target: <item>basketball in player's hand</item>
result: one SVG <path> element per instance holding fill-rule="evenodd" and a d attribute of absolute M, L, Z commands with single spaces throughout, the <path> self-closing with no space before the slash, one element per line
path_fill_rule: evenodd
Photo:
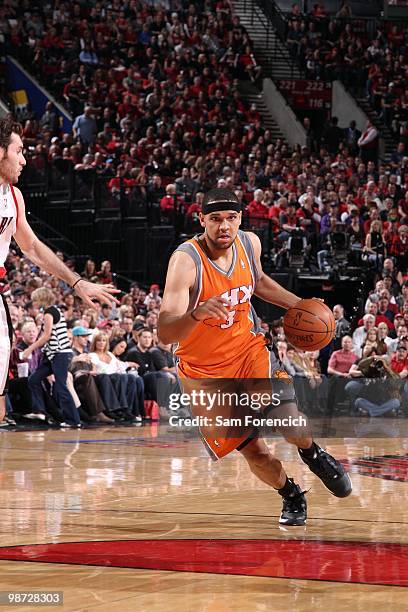
<path fill-rule="evenodd" d="M 333 313 L 322 301 L 315 299 L 302 299 L 286 312 L 283 321 L 284 330 L 287 341 L 299 350 L 311 351 L 318 350 L 329 344 L 334 337 L 336 324 Z"/>

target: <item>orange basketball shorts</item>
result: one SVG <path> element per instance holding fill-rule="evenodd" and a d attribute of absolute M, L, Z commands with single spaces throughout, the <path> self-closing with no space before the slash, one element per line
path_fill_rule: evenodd
<path fill-rule="evenodd" d="M 200 418 L 200 434 L 205 446 L 214 460 L 220 459 L 234 450 L 238 449 L 250 439 L 257 437 L 257 429 L 250 423 L 251 419 L 246 417 L 254 412 L 250 405 L 238 403 L 233 399 L 238 394 L 240 398 L 244 395 L 252 399 L 262 393 L 272 395 L 271 377 L 284 378 L 285 401 L 295 401 L 295 396 L 291 380 L 281 367 L 274 352 L 270 352 L 263 344 L 252 347 L 241 359 L 237 358 L 236 363 L 224 365 L 210 376 L 208 370 L 187 364 L 181 361 L 178 365 L 178 372 L 183 392 L 190 395 L 203 393 L 201 402 L 189 404 L 193 415 Z M 213 398 L 210 402 L 208 398 Z"/>

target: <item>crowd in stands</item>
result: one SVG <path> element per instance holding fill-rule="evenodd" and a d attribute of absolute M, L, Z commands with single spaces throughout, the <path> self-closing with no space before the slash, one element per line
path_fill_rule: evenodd
<path fill-rule="evenodd" d="M 286 344 L 281 325 L 263 325 L 273 335 L 282 359 L 297 380 L 314 380 L 298 390 L 306 402 L 311 392 L 315 406 L 337 387 L 325 385 L 326 372 L 332 380 L 349 378 L 356 360 L 382 355 L 388 367 L 402 380 L 408 372 L 404 324 L 408 324 L 407 266 L 408 248 L 408 157 L 405 131 L 390 161 L 378 157 L 378 133 L 370 123 L 362 134 L 353 122 L 341 127 L 334 116 L 318 139 L 306 118 L 307 146 L 290 147 L 263 127 L 257 108 L 246 104 L 239 94 L 239 81 L 247 79 L 257 82 L 261 75 L 249 38 L 227 0 L 192 3 L 176 0 L 170 8 L 131 0 L 102 1 L 85 3 L 52 1 L 17 15 L 10 4 L 0 10 L 0 30 L 36 74 L 70 110 L 74 118 L 72 132 L 62 132 L 55 107 L 49 102 L 42 118 L 28 118 L 23 128 L 30 166 L 40 172 L 50 166 L 62 176 L 68 173 L 97 175 L 117 202 L 125 198 L 129 215 L 140 209 L 153 211 L 163 223 L 182 219 L 184 230 L 191 233 L 199 229 L 198 217 L 204 192 L 215 185 L 233 189 L 243 205 L 246 226 L 258 230 L 267 224 L 273 236 L 277 267 L 287 266 L 292 241 L 300 238 L 309 259 L 324 271 L 330 268 L 336 240 L 343 233 L 357 264 L 371 266 L 382 285 L 375 286 L 350 342 L 347 337 L 351 330 L 339 307 L 334 310 L 340 328 L 330 354 L 301 354 Z M 7 261 L 9 298 L 16 337 L 11 368 L 10 403 L 14 415 L 74 427 L 81 423 L 142 422 L 155 401 L 161 409 L 160 388 L 176 384 L 171 349 L 157 339 L 157 318 L 160 307 L 159 288 L 153 285 L 148 293 L 135 283 L 116 309 L 100 304 L 96 313 L 82 306 L 69 287 L 37 270 L 13 251 Z M 45 319 L 50 333 L 65 320 L 67 325 L 65 347 L 72 360 L 61 357 L 58 370 L 39 364 L 47 344 Z M 318 46 L 330 38 L 320 34 L 334 27 L 315 7 L 313 20 L 291 18 L 312 33 L 305 37 Z M 113 279 L 109 261 L 102 263 L 99 270 L 91 259 L 82 271 L 85 278 L 107 283 Z M 45 301 L 31 298 L 40 287 L 52 292 Z M 70 395 L 58 392 L 60 384 L 66 384 Z M 375 330 L 369 328 L 373 317 Z"/>
<path fill-rule="evenodd" d="M 81 185 L 90 185 L 94 176 L 105 184 L 104 198 L 111 206 L 120 206 L 126 217 L 146 213 L 152 222 L 174 223 L 189 234 L 199 228 L 197 215 L 204 192 L 216 184 L 234 189 L 243 204 L 247 217 L 269 220 L 280 267 L 286 265 L 285 250 L 290 232 L 297 228 L 310 244 L 310 257 L 324 270 L 332 235 L 338 229 L 345 232 L 355 251 L 372 260 L 388 255 L 402 259 L 404 255 L 408 207 L 406 192 L 408 157 L 405 133 L 389 161 L 378 160 L 378 131 L 369 123 L 362 134 L 352 120 L 349 126 L 339 126 L 334 116 L 318 137 L 306 117 L 307 147 L 290 147 L 263 128 L 256 106 L 248 106 L 239 94 L 239 81 L 260 76 L 247 32 L 227 1 L 197 3 L 175 2 L 167 12 L 160 5 L 118 0 L 114 2 L 68 3 L 53 2 L 18 16 L 6 32 L 37 75 L 73 113 L 73 131 L 63 134 L 51 101 L 40 120 L 28 119 L 24 127 L 24 138 L 28 148 L 29 166 L 40 170 L 51 166 L 57 173 L 57 184 L 61 176 L 72 171 Z M 311 38 L 317 44 L 330 39 L 319 31 L 337 24 L 316 4 L 309 24 L 294 5 L 292 23 L 320 32 Z M 353 27 L 348 22 L 341 34 Z"/>
<path fill-rule="evenodd" d="M 335 338 L 329 346 L 319 351 L 308 352 L 295 350 L 285 340 L 282 320 L 273 322 L 269 332 L 274 339 L 281 359 L 286 369 L 293 377 L 300 405 L 308 412 L 315 415 L 332 414 L 340 404 L 345 404 L 348 413 L 374 417 L 385 415 L 406 417 L 408 408 L 408 280 L 399 283 L 391 260 L 386 260 L 378 280 L 368 296 L 362 318 L 354 323 L 346 318 L 344 308 L 340 303 L 333 307 L 336 329 Z"/>
<path fill-rule="evenodd" d="M 327 14 L 322 4 L 315 4 L 308 14 L 303 14 L 299 4 L 294 4 L 287 16 L 288 24 L 287 43 L 293 57 L 297 59 L 309 78 L 329 81 L 341 79 L 351 91 L 367 98 L 383 123 L 396 135 L 407 144 L 408 128 L 408 81 L 408 34 L 404 23 L 397 24 L 390 22 L 375 25 L 373 20 L 352 19 L 352 12 L 349 4 L 346 0 L 338 13 L 332 16 Z"/>
<path fill-rule="evenodd" d="M 24 129 L 27 144 L 31 147 L 31 163 L 40 171 L 49 163 L 62 175 L 73 170 L 87 182 L 83 173 L 106 177 L 111 192 L 119 198 L 121 190 L 137 204 L 159 204 L 169 183 L 178 177 L 177 190 L 183 197 L 183 204 L 192 204 L 197 190 L 194 185 L 204 189 L 213 184 L 219 169 L 212 167 L 214 158 L 221 154 L 226 165 L 244 150 L 243 131 L 260 117 L 255 109 L 247 107 L 238 93 L 238 82 L 246 79 L 258 82 L 262 71 L 253 54 L 251 42 L 238 17 L 233 15 L 228 0 L 199 2 L 171 2 L 172 10 L 165 11 L 160 4 L 118 0 L 114 2 L 67 3 L 51 2 L 21 16 L 8 8 L 3 11 L 15 20 L 7 27 L 7 20 L 0 21 L 12 51 L 69 110 L 73 117 L 73 133 L 61 134 L 56 113 L 51 103 L 40 121 L 28 120 Z M 190 180 L 185 180 L 184 167 Z"/>

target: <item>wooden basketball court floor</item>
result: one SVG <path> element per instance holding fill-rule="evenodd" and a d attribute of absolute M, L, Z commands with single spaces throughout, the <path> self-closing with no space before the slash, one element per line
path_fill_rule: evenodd
<path fill-rule="evenodd" d="M 318 440 L 338 458 L 344 461 L 352 475 L 354 493 L 345 500 L 334 498 L 298 458 L 296 449 L 278 437 L 267 442 L 302 488 L 308 489 L 309 518 L 306 527 L 278 528 L 281 498 L 251 475 L 244 460 L 237 452 L 217 463 L 212 462 L 198 439 L 186 431 L 171 432 L 166 424 L 140 427 L 103 428 L 74 431 L 0 431 L 1 533 L 0 558 L 0 591 L 64 591 L 64 605 L 58 609 L 73 611 L 106 611 L 117 605 L 121 611 L 169 611 L 222 612 L 231 611 L 307 611 L 321 609 L 376 612 L 408 609 L 408 528 L 408 438 L 353 438 Z M 0 609 L 37 610 L 42 608 L 27 605 Z"/>

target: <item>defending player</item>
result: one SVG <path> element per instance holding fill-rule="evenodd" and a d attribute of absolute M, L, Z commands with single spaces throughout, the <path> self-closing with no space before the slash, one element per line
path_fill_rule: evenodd
<path fill-rule="evenodd" d="M 184 389 L 199 388 L 201 378 L 202 388 L 208 388 L 209 379 L 251 379 L 252 383 L 258 379 L 268 379 L 274 372 L 282 373 L 282 368 L 273 351 L 268 351 L 263 335 L 257 327 L 255 314 L 250 302 L 252 294 L 288 310 L 301 299 L 282 287 L 263 272 L 260 261 L 261 249 L 260 241 L 254 233 L 239 231 L 242 216 L 240 206 L 234 193 L 227 189 L 216 188 L 208 192 L 204 198 L 200 220 L 204 233 L 181 245 L 171 257 L 159 319 L 159 336 L 166 344 L 177 343 L 178 370 Z M 279 522 L 288 525 L 304 525 L 307 514 L 306 499 L 299 486 L 288 478 L 279 460 L 272 456 L 266 444 L 252 428 L 243 433 L 223 437 L 222 433 L 202 427 L 201 434 L 213 459 L 219 459 L 235 449 L 241 452 L 253 473 L 264 482 L 278 490 L 283 499 L 283 509 Z M 301 458 L 333 494 L 343 498 L 351 493 L 351 481 L 339 462 L 313 442 L 308 430 L 301 433 L 286 428 L 282 433 L 287 441 L 297 445 Z M 280 388 L 281 396 L 280 411 L 284 410 L 286 416 L 298 414 L 293 385 L 287 384 Z M 202 411 L 193 408 L 193 413 L 201 415 Z"/>
<path fill-rule="evenodd" d="M 1 119 L 0 124 L 0 279 L 5 278 L 6 272 L 4 266 L 8 253 L 11 239 L 14 238 L 24 254 L 29 260 L 49 273 L 56 276 L 75 288 L 75 293 L 87 304 L 93 308 L 92 298 L 99 299 L 100 303 L 118 301 L 111 295 L 120 291 L 111 285 L 101 285 L 88 282 L 72 271 L 56 256 L 54 252 L 38 239 L 26 221 L 24 201 L 21 192 L 12 185 L 18 182 L 19 177 L 26 163 L 23 153 L 22 130 L 21 125 L 10 119 Z M 12 327 L 5 297 L 0 294 L 0 423 L 3 423 L 5 412 L 5 395 L 7 388 L 9 361 L 12 339 Z"/>

